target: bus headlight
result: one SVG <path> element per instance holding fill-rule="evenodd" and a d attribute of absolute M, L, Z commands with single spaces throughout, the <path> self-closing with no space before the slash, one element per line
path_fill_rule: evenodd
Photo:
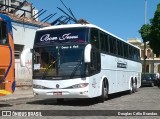
<path fill-rule="evenodd" d="M 70 87 L 71 88 L 83 88 L 88 86 L 88 83 L 79 83 L 81 84 L 77 84 Z"/>

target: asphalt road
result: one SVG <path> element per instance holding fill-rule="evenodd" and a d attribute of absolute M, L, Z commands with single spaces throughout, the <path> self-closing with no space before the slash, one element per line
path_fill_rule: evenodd
<path fill-rule="evenodd" d="M 109 99 L 107 100 L 103 103 L 98 103 L 94 100 L 82 100 L 84 99 L 78 100 L 73 99 L 65 100 L 63 103 L 59 104 L 53 99 L 43 99 L 29 98 L 25 99 L 9 100 L 4 101 L 0 103 L 1 116 L 3 111 L 3 116 L 0 117 L 2 119 L 10 118 L 9 117 L 4 115 L 6 114 L 5 110 L 10 111 L 10 109 L 12 114 L 12 119 L 17 119 L 23 117 L 27 118 L 30 116 L 29 118 L 35 118 L 34 116 L 39 116 L 36 118 L 40 119 L 43 119 L 45 115 L 48 116 L 44 118 L 68 118 L 72 119 L 77 118 L 85 118 L 89 119 L 100 118 L 109 118 L 113 119 L 122 118 L 131 118 L 135 119 L 139 118 L 146 119 L 151 119 L 151 118 L 155 119 L 159 119 L 160 117 L 160 116 L 156 116 L 156 114 L 160 114 L 160 88 L 159 90 L 156 86 L 154 87 L 143 87 L 138 89 L 138 92 L 131 94 L 131 95 L 125 92 L 114 94 L 109 96 Z"/>

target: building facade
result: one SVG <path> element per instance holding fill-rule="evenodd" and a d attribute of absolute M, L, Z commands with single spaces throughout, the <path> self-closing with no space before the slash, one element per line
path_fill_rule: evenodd
<path fill-rule="evenodd" d="M 142 65 L 143 69 L 142 67 L 142 72 L 144 72 L 144 68 L 145 68 L 145 72 L 148 73 L 155 73 L 159 72 L 160 74 L 160 55 L 159 57 L 155 57 L 157 56 L 153 53 L 153 51 L 149 46 L 147 41 L 146 46 L 146 50 L 144 51 L 144 43 L 141 42 L 141 40 L 133 38 L 134 39 L 128 39 L 128 42 L 141 48 L 141 61 Z M 144 63 L 144 58 L 147 58 L 145 59 L 146 63 Z M 145 52 L 146 56 L 144 56 L 144 52 Z M 145 66 L 143 65 L 146 64 Z"/>
<path fill-rule="evenodd" d="M 0 0 L 0 5 L 1 5 L 0 9 L 0 13 L 5 14 L 6 14 L 11 17 L 12 22 L 12 26 L 14 43 L 15 53 L 14 51 L 15 57 L 15 77 L 17 82 L 24 82 L 28 81 L 31 82 L 32 76 L 32 54 L 28 54 L 27 57 L 26 61 L 26 65 L 25 67 L 21 67 L 20 62 L 20 55 L 23 50 L 27 48 L 33 48 L 34 39 L 36 30 L 39 28 L 51 25 L 47 23 L 38 22 L 38 18 L 35 18 L 38 11 L 35 8 L 33 11 L 32 6 L 32 4 L 23 0 Z"/>

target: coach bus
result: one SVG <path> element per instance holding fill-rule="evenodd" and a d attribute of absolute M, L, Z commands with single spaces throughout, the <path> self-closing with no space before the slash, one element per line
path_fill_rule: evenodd
<path fill-rule="evenodd" d="M 108 95 L 109 94 L 115 93 L 123 91 L 127 91 L 131 93 L 135 92 L 141 85 L 141 73 L 140 52 L 139 48 L 131 44 L 93 24 L 68 24 L 66 25 L 62 25 L 52 26 L 44 28 L 37 30 L 35 37 L 34 45 L 32 50 L 27 49 L 22 52 L 21 59 L 21 63 L 24 67 L 26 53 L 31 52 L 33 53 L 33 91 L 35 96 L 40 97 L 46 97 L 55 98 L 59 101 L 62 101 L 66 98 L 93 98 L 98 99 L 99 102 L 104 102 Z"/>
<path fill-rule="evenodd" d="M 0 14 L 0 96 L 3 96 L 8 94 L 12 94 L 14 92 L 15 88 L 15 76 L 14 71 L 15 73 L 14 64 L 14 47 L 13 38 L 12 29 L 11 20 L 8 15 Z"/>

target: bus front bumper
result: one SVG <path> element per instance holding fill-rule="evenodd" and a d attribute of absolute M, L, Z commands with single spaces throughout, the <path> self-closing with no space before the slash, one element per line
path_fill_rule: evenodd
<path fill-rule="evenodd" d="M 66 89 L 68 90 L 64 89 L 58 89 L 60 90 L 55 89 L 57 90 L 51 89 L 37 89 L 33 88 L 33 93 L 35 97 L 42 98 L 90 98 L 88 92 L 87 88 L 75 89 Z"/>

